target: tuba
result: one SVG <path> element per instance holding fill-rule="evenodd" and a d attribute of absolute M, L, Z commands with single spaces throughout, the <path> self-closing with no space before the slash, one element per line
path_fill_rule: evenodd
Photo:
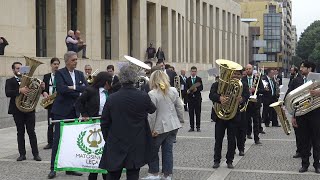
<path fill-rule="evenodd" d="M 233 72 L 237 70 L 241 70 L 242 66 L 239 64 L 229 60 L 218 59 L 220 60 L 216 60 L 216 62 L 219 66 L 220 72 L 219 79 L 219 83 L 217 93 L 221 95 L 225 96 L 229 98 L 228 103 L 224 105 L 218 103 L 214 103 L 214 107 L 213 107 L 215 112 L 218 117 L 219 118 L 223 120 L 229 120 L 233 118 L 236 114 L 238 110 L 239 104 L 240 103 L 237 99 L 238 96 L 241 96 L 243 89 L 242 83 L 240 80 L 236 79 L 232 79 Z"/>
<path fill-rule="evenodd" d="M 125 59 L 129 61 L 129 64 L 133 65 L 137 68 L 137 72 L 140 74 L 141 74 L 138 78 L 137 82 L 136 87 L 141 90 L 141 87 L 146 84 L 148 84 L 149 80 L 149 79 L 143 72 L 144 69 L 150 70 L 152 68 L 148 66 L 148 65 L 141 61 L 137 59 L 130 56 L 124 55 Z"/>
<path fill-rule="evenodd" d="M 23 112 L 29 112 L 34 111 L 39 100 L 41 92 L 42 92 L 40 85 L 42 81 L 37 78 L 32 77 L 37 67 L 43 63 L 34 59 L 24 56 L 26 61 L 26 66 L 30 66 L 30 70 L 29 73 L 22 75 L 21 83 L 19 88 L 25 87 L 29 87 L 29 91 L 26 95 L 24 94 L 20 94 L 16 97 L 15 102 L 18 109 Z"/>
<path fill-rule="evenodd" d="M 285 101 L 285 105 L 287 109 L 290 114 L 294 114 L 296 116 L 301 116 L 311 111 L 320 107 L 320 97 L 318 96 L 311 96 L 310 94 L 310 90 L 313 90 L 320 89 L 320 81 L 318 80 L 311 80 L 313 81 L 309 81 L 290 92 L 286 97 Z"/>
<path fill-rule="evenodd" d="M 43 108 L 48 109 L 48 107 L 52 104 L 53 104 L 54 101 L 57 95 L 57 92 L 54 93 L 46 98 L 42 99 L 40 103 L 40 104 Z"/>
<path fill-rule="evenodd" d="M 282 108 L 284 102 L 283 101 L 280 101 L 273 103 L 269 105 L 269 107 L 273 107 L 277 114 L 279 118 L 279 120 L 286 135 L 289 135 L 291 133 L 291 129 L 290 124 L 286 116 L 285 112 Z"/>

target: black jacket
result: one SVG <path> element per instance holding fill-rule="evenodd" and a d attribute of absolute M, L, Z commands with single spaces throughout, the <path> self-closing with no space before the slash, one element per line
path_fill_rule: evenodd
<path fill-rule="evenodd" d="M 148 113 L 153 113 L 156 111 L 156 107 L 152 102 L 148 94 L 139 90 L 132 86 L 123 86 L 119 91 L 110 95 L 109 98 L 104 107 L 101 119 L 101 130 L 106 143 L 99 167 L 111 171 L 121 170 L 123 167 L 129 169 L 136 169 L 141 167 L 150 161 L 149 160 L 150 144 L 152 139 L 149 125 L 147 117 L 148 117 Z"/>
<path fill-rule="evenodd" d="M 53 104 L 51 113 L 54 114 L 61 116 L 66 116 L 70 114 L 74 109 L 75 111 L 75 103 L 77 99 L 84 90 L 88 84 L 82 72 L 74 69 L 76 85 L 76 90 L 72 90 L 67 87 L 69 86 L 73 86 L 73 82 L 70 74 L 67 68 L 63 68 L 58 70 L 55 74 L 56 87 L 57 95 Z M 76 112 L 78 117 L 80 112 Z"/>
<path fill-rule="evenodd" d="M 76 105 L 77 110 L 78 110 L 83 117 L 98 117 L 99 115 L 100 102 L 100 98 L 99 89 L 95 88 L 91 86 L 88 86 L 83 92 L 81 96 L 78 99 Z"/>
<path fill-rule="evenodd" d="M 0 55 L 4 55 L 4 51 L 6 46 L 9 45 L 9 44 L 5 38 L 4 37 L 0 37 L 0 39 L 4 40 L 2 41 L 4 42 L 0 44 Z"/>
<path fill-rule="evenodd" d="M 53 82 L 50 82 L 51 77 L 51 73 L 47 73 L 49 74 L 45 74 L 43 78 L 43 82 L 45 83 L 45 88 L 42 92 L 42 93 L 45 92 L 49 94 L 49 87 L 52 86 L 53 86 Z M 46 109 L 51 109 L 52 107 L 52 105 L 51 105 Z"/>
<path fill-rule="evenodd" d="M 289 93 L 298 87 L 304 84 L 304 81 L 302 76 L 300 75 L 296 76 L 298 77 L 293 78 L 289 84 L 288 90 L 287 91 L 285 95 L 285 96 L 284 100 L 286 98 Z"/>
<path fill-rule="evenodd" d="M 263 75 L 262 80 L 266 80 L 264 81 L 268 82 L 268 87 L 269 91 L 267 91 L 264 87 L 262 91 L 261 89 L 261 93 L 263 94 L 263 103 L 264 103 L 268 104 L 276 101 L 279 96 L 280 95 L 276 95 L 276 83 L 274 79 L 274 78 L 269 79 L 272 81 L 273 85 L 274 96 L 273 94 L 272 96 L 272 92 L 270 83 L 267 76 L 264 76 Z"/>
<path fill-rule="evenodd" d="M 193 93 L 191 91 L 188 95 L 188 101 L 197 100 L 202 100 L 201 93 L 202 89 L 203 91 L 203 86 L 202 79 L 200 77 L 196 76 L 196 78 L 195 83 L 200 82 L 201 84 L 197 89 L 197 91 Z M 192 83 L 191 76 L 187 78 L 186 82 L 186 86 L 187 90 L 192 86 Z"/>
<path fill-rule="evenodd" d="M 111 88 L 112 92 L 117 92 L 121 87 L 121 83 L 119 81 L 118 75 L 117 77 L 115 74 L 111 85 L 112 86 L 112 90 Z"/>
<path fill-rule="evenodd" d="M 174 87 L 174 77 L 178 75 L 177 74 L 175 71 L 173 71 L 166 69 L 166 71 L 165 71 L 168 76 L 169 76 L 170 84 L 171 87 Z"/>

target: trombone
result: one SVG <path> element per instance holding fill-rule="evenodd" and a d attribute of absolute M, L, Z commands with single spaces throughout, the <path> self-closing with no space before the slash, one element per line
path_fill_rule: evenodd
<path fill-rule="evenodd" d="M 255 82 L 253 84 L 255 88 L 255 90 L 254 94 L 250 96 L 248 100 L 245 104 L 240 110 L 240 112 L 242 112 L 246 111 L 247 107 L 250 101 L 251 102 L 257 102 L 257 93 L 259 84 L 262 74 L 262 72 L 259 72 L 259 77 L 257 78 L 255 78 Z"/>
<path fill-rule="evenodd" d="M 94 78 L 96 75 L 98 71 L 98 69 L 96 69 L 92 74 L 88 75 L 87 79 L 87 83 L 90 84 L 92 84 L 94 80 Z"/>

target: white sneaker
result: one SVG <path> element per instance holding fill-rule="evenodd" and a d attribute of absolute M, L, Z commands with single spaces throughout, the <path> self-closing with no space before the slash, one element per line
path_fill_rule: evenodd
<path fill-rule="evenodd" d="M 161 180 L 161 179 L 160 175 L 155 176 L 155 175 L 147 173 L 149 174 L 145 177 L 140 179 L 145 180 Z"/>
<path fill-rule="evenodd" d="M 172 180 L 171 176 L 167 176 L 165 179 L 164 175 L 161 179 L 162 180 Z"/>

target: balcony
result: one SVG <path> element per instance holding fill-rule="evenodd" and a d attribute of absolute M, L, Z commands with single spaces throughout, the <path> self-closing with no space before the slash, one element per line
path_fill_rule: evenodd
<path fill-rule="evenodd" d="M 267 55 L 265 54 L 253 54 L 253 61 L 266 61 L 267 59 Z"/>
<path fill-rule="evenodd" d="M 253 43 L 253 47 L 257 47 L 261 48 L 262 47 L 266 47 L 266 41 L 264 40 L 254 40 Z"/>

